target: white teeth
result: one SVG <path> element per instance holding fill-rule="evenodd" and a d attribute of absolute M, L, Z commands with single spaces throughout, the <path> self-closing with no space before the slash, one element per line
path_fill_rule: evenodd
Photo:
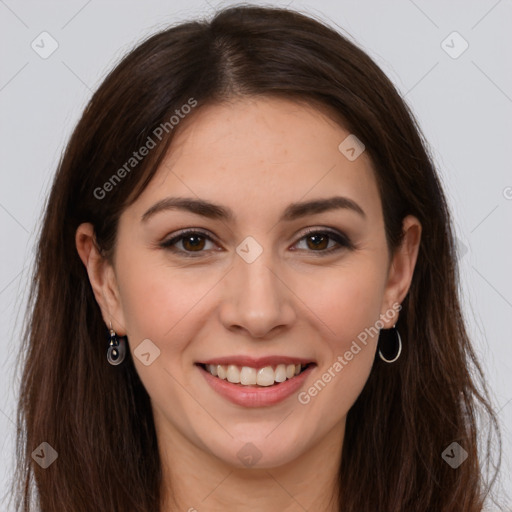
<path fill-rule="evenodd" d="M 292 378 L 301 372 L 302 365 L 298 364 L 297 365 L 291 364 L 278 364 L 275 369 L 271 366 L 258 369 L 245 366 L 241 368 L 235 365 L 205 365 L 206 370 L 212 375 L 235 384 L 248 385 L 257 385 L 267 387 L 276 383 L 280 383 Z"/>
<path fill-rule="evenodd" d="M 275 384 L 275 373 L 272 367 L 269 366 L 259 369 L 257 373 L 257 384 L 261 386 L 269 386 Z"/>
<path fill-rule="evenodd" d="M 232 383 L 240 383 L 240 372 L 238 368 L 234 365 L 229 365 L 227 369 L 227 380 Z"/>
<path fill-rule="evenodd" d="M 240 372 L 240 383 L 244 385 L 255 385 L 257 382 L 257 373 L 256 369 L 244 366 Z"/>
<path fill-rule="evenodd" d="M 227 376 L 227 374 L 226 367 L 222 365 L 217 365 L 217 371 L 218 375 L 217 376 L 221 379 L 225 380 Z"/>
<path fill-rule="evenodd" d="M 286 372 L 286 365 L 283 364 L 279 364 L 276 369 L 275 374 L 275 381 L 278 382 L 283 382 L 287 379 Z"/>

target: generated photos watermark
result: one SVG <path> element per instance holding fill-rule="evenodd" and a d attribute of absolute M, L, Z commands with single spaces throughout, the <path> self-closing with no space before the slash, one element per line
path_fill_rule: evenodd
<path fill-rule="evenodd" d="M 187 116 L 198 103 L 192 96 L 187 102 L 178 109 L 176 109 L 174 114 L 170 117 L 168 121 L 162 123 L 152 131 L 152 135 L 148 136 L 145 143 L 140 147 L 138 151 L 134 151 L 131 157 L 100 187 L 95 188 L 93 192 L 94 197 L 99 200 L 103 199 L 145 158 L 157 145 L 156 138 L 160 143 L 165 133 L 168 134 Z"/>
<path fill-rule="evenodd" d="M 357 339 L 352 341 L 350 348 L 344 354 L 337 357 L 335 361 L 316 381 L 313 385 L 309 387 L 307 391 L 300 392 L 297 396 L 299 403 L 303 405 L 310 403 L 311 399 L 319 394 L 326 386 L 330 382 L 336 377 L 362 349 L 357 340 L 365 346 L 367 345 L 367 341 L 369 336 L 375 337 L 385 325 L 384 320 L 390 321 L 394 317 L 396 312 L 400 311 L 402 307 L 399 303 L 395 303 L 385 313 L 380 315 L 380 319 L 376 321 L 374 325 L 368 328 L 358 334 Z"/>

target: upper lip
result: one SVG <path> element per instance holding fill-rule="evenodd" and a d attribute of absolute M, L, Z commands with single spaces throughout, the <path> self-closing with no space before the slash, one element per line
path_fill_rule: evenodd
<path fill-rule="evenodd" d="M 314 361 L 310 359 L 286 356 L 267 356 L 259 358 L 256 358 L 248 356 L 228 356 L 226 357 L 219 357 L 201 361 L 196 364 L 213 365 L 235 365 L 241 367 L 261 368 L 281 364 L 300 364 L 304 365 L 314 363 Z"/>

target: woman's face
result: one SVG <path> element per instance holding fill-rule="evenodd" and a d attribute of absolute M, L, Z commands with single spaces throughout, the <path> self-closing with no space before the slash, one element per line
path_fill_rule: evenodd
<path fill-rule="evenodd" d="M 121 215 L 113 268 L 102 296 L 99 300 L 105 320 L 110 319 L 119 335 L 127 335 L 136 369 L 150 397 L 159 438 L 220 459 L 233 466 L 275 467 L 298 458 L 334 432 L 342 438 L 346 415 L 363 388 L 374 362 L 378 327 L 391 327 L 398 319 L 397 308 L 407 292 L 415 261 L 419 230 L 408 217 L 410 243 L 390 262 L 378 189 L 367 152 L 358 156 L 350 139 L 338 148 L 350 134 L 316 109 L 276 98 L 243 99 L 227 104 L 205 107 L 177 133 L 168 156 L 142 195 Z M 227 369 L 228 379 L 254 382 L 255 376 L 262 385 L 229 383 L 204 371 L 203 363 L 235 365 Z M 287 366 L 297 363 L 310 364 L 302 374 L 269 387 L 268 383 L 285 378 Z M 170 203 L 178 198 L 211 203 L 214 207 L 177 208 Z M 184 228 L 200 232 L 172 241 Z M 327 200 L 342 197 L 328 208 Z"/>

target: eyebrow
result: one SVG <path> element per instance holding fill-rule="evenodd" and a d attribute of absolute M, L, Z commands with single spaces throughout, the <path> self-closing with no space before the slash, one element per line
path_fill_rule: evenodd
<path fill-rule="evenodd" d="M 141 217 L 141 222 L 145 222 L 154 215 L 160 212 L 171 210 L 184 210 L 210 219 L 228 221 L 232 222 L 235 216 L 232 210 L 226 207 L 212 203 L 208 201 L 194 198 L 180 197 L 168 197 L 159 201 L 147 210 Z M 305 202 L 299 202 L 288 205 L 284 211 L 279 221 L 292 221 L 310 215 L 317 214 L 336 209 L 348 209 L 353 211 L 366 218 L 365 212 L 356 202 L 349 198 L 340 196 L 313 200 Z"/>

